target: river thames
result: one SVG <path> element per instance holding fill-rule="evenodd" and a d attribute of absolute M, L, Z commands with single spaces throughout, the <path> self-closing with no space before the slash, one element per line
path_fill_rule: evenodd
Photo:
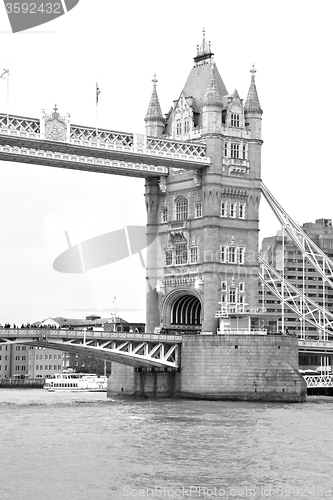
<path fill-rule="evenodd" d="M 195 401 L 189 400 L 139 400 L 107 399 L 105 393 L 49 393 L 43 390 L 0 389 L 1 430 L 0 434 L 1 500 L 101 500 L 129 498 L 229 498 L 306 498 L 310 499 L 333 498 L 332 464 L 333 460 L 333 398 L 308 397 L 308 403 L 294 404 Z"/>

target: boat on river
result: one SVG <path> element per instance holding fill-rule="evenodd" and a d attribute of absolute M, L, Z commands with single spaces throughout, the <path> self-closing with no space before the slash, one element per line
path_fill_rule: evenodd
<path fill-rule="evenodd" d="M 53 378 L 46 379 L 43 388 L 51 392 L 56 392 L 60 391 L 65 392 L 107 392 L 107 376 L 100 376 L 90 373 L 72 373 L 61 373 L 55 374 Z"/>

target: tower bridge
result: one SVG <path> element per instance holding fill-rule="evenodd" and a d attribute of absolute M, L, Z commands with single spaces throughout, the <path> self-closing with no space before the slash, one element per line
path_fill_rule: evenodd
<path fill-rule="evenodd" d="M 181 370 L 181 346 L 184 336 L 182 335 L 134 333 L 100 331 L 35 328 L 17 328 L 7 329 L 0 329 L 0 345 L 13 344 L 24 345 L 30 347 L 48 348 L 73 354 L 82 354 L 107 361 L 111 361 L 139 369 L 143 368 L 174 371 Z M 312 353 L 326 355 L 333 355 L 333 341 L 322 341 L 304 340 L 298 339 L 298 348 L 300 353 Z M 333 374 L 324 374 L 304 375 L 307 386 L 312 388 L 333 387 Z"/>
<path fill-rule="evenodd" d="M 326 286 L 333 286 L 333 264 L 299 228 L 272 196 L 261 180 L 261 136 L 262 110 L 256 86 L 254 65 L 246 100 L 240 99 L 237 89 L 228 92 L 214 60 L 211 45 L 206 41 L 204 33 L 187 80 L 167 114 L 162 113 L 157 92 L 157 81 L 154 75 L 152 92 L 145 120 L 146 134 L 128 133 L 71 124 L 69 114 L 61 116 L 56 106 L 52 114 L 41 113 L 40 119 L 0 114 L 0 160 L 145 178 L 145 198 L 147 214 L 147 265 L 146 323 L 148 335 L 158 329 L 174 330 L 192 328 L 202 334 L 194 337 L 154 338 L 89 338 L 88 331 L 80 337 L 61 339 L 51 332 L 25 341 L 40 345 L 51 344 L 66 349 L 83 349 L 130 366 L 115 371 L 113 378 L 120 387 L 124 380 L 133 380 L 133 367 L 146 366 L 176 369 L 180 364 L 179 351 L 182 345 L 181 379 L 173 379 L 173 387 L 181 382 L 181 393 L 186 396 L 221 398 L 236 397 L 255 399 L 300 400 L 304 399 L 304 381 L 298 374 L 298 350 L 316 348 L 305 340 L 271 335 L 233 335 L 233 328 L 256 330 L 264 328 L 277 321 L 259 303 L 259 280 L 275 294 L 283 306 L 290 307 L 303 321 L 308 321 L 323 333 L 323 342 L 333 333 L 333 316 L 324 305 L 318 306 L 302 292 L 290 286 L 285 276 L 274 272 L 259 255 L 259 206 L 262 193 L 302 254 L 314 267 Z M 247 375 L 240 383 L 240 373 L 243 369 Z M 320 349 L 331 349 L 329 344 L 316 347 Z M 254 380 L 248 388 L 248 375 Z M 218 331 L 229 335 L 213 335 Z"/>

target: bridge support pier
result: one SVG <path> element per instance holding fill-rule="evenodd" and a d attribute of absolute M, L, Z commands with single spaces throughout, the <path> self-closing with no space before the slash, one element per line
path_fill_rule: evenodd
<path fill-rule="evenodd" d="M 130 396 L 156 398 L 168 398 L 177 397 L 179 393 L 179 385 L 180 373 L 175 371 L 167 371 L 156 369 L 134 368 L 116 363 L 112 363 L 112 373 L 109 379 L 108 384 L 107 397 L 116 396 Z"/>
<path fill-rule="evenodd" d="M 108 397 L 119 395 L 155 398 L 156 397 L 176 397 L 207 400 L 238 400 L 284 402 L 303 402 L 306 398 L 307 389 L 305 381 L 298 371 L 298 341 L 296 337 L 291 337 L 268 335 L 234 335 L 200 335 L 184 337 L 181 350 L 181 371 L 160 371 L 156 369 L 137 369 L 112 362 L 112 373 L 108 383 Z"/>

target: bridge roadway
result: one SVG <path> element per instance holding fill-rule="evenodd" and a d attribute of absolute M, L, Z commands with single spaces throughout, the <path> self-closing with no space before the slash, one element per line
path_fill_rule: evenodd
<path fill-rule="evenodd" d="M 182 335 L 116 332 L 55 329 L 33 329 L 13 328 L 7 329 L 1 328 L 0 333 L 0 343 L 12 343 L 61 350 L 76 354 L 83 354 L 136 367 L 152 367 L 178 369 L 180 365 L 180 347 L 183 339 Z M 299 353 L 309 353 L 327 355 L 333 354 L 333 341 L 298 339 Z"/>
<path fill-rule="evenodd" d="M 0 329 L 0 343 L 16 344 L 60 350 L 75 354 L 82 354 L 135 367 L 158 368 L 176 370 L 180 365 L 180 345 L 183 337 L 177 335 L 143 334 L 116 332 L 52 329 L 17 329 Z"/>

